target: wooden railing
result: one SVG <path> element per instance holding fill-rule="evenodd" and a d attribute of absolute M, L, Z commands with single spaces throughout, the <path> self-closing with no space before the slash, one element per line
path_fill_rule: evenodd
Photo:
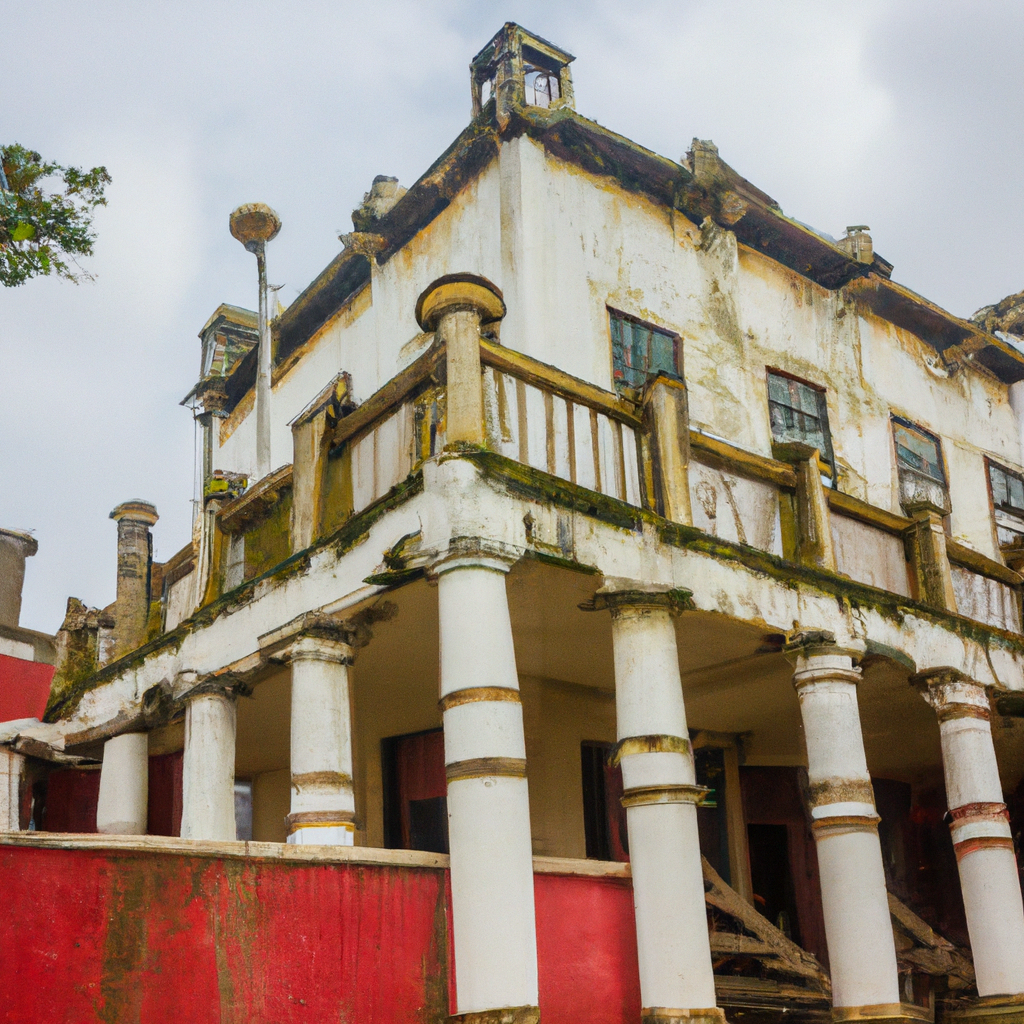
<path fill-rule="evenodd" d="M 641 467 L 638 440 L 641 422 L 633 406 L 615 395 L 545 364 L 487 341 L 482 341 L 485 435 L 489 447 L 521 463 L 637 506 L 641 504 Z"/>
<path fill-rule="evenodd" d="M 661 379 L 653 384 L 676 389 L 666 401 L 651 400 L 652 388 L 636 403 L 488 339 L 479 342 L 484 446 L 524 465 L 636 506 L 644 507 L 727 540 L 745 544 L 1005 629 L 1021 630 L 1020 592 L 1024 579 L 1008 567 L 941 534 L 936 522 L 899 515 L 823 485 L 815 462 L 778 448 L 779 458 L 751 452 L 688 426 L 683 385 Z M 295 461 L 224 508 L 220 524 L 226 532 L 248 529 L 248 520 L 258 519 L 268 501 L 291 485 L 291 551 L 301 551 L 401 485 L 422 463 L 440 453 L 448 441 L 447 414 L 449 402 L 445 344 L 438 338 L 425 353 L 354 410 L 338 409 L 340 386 L 331 388 L 294 422 Z"/>

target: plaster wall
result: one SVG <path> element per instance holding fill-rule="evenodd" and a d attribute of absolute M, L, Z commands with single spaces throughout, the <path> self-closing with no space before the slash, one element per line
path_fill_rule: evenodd
<path fill-rule="evenodd" d="M 997 559 L 981 454 L 988 451 L 1012 467 L 1020 464 L 1016 430 L 1005 385 L 970 367 L 949 374 L 930 345 L 876 317 L 859 315 L 841 293 L 830 292 L 758 253 L 738 245 L 732 233 L 716 228 L 703 232 L 686 218 L 546 154 L 539 145 L 524 138 L 501 147 L 504 215 L 512 163 L 523 195 L 521 223 L 514 229 L 503 215 L 503 248 L 524 258 L 505 261 L 503 284 L 510 299 L 502 342 L 610 390 L 612 386 L 607 305 L 682 335 L 692 424 L 742 447 L 766 455 L 772 454 L 765 373 L 772 366 L 826 387 L 841 489 L 881 507 L 900 512 L 889 413 L 898 413 L 940 435 L 949 471 L 954 536 Z M 527 236 L 515 246 L 506 236 L 517 231 Z M 523 272 L 526 280 L 512 284 L 509 271 Z"/>
<path fill-rule="evenodd" d="M 745 449 L 771 455 L 765 368 L 778 368 L 825 387 L 841 489 L 880 507 L 900 512 L 889 414 L 898 413 L 942 437 L 953 506 L 952 536 L 997 559 L 982 453 L 987 451 L 1012 467 L 1020 464 L 1016 430 L 1005 386 L 972 367 L 950 373 L 924 341 L 871 315 L 860 315 L 840 292 L 830 292 L 758 253 L 738 245 L 732 233 L 715 227 L 703 231 L 683 216 L 553 157 L 525 136 L 502 144 L 499 156 L 425 228 L 380 267 L 373 263 L 371 284 L 305 345 L 302 357 L 274 386 L 274 464 L 291 462 L 290 421 L 341 369 L 351 373 L 356 400 L 364 400 L 424 350 L 430 339 L 419 331 L 413 315 L 416 298 L 428 283 L 444 273 L 467 270 L 486 275 L 504 290 L 509 313 L 499 329 L 503 343 L 611 391 L 613 385 L 607 305 L 682 335 L 692 423 Z M 226 436 L 216 460 L 220 469 L 251 469 L 252 416 L 248 415 Z"/>

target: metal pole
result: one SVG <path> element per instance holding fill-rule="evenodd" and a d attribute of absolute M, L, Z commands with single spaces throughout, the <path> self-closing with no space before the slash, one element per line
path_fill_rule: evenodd
<path fill-rule="evenodd" d="M 257 383 L 255 400 L 256 404 L 257 450 L 257 477 L 261 479 L 267 476 L 272 468 L 270 403 L 271 399 L 271 341 L 267 309 L 267 284 L 265 246 L 264 242 L 258 242 L 254 250 L 257 259 L 259 283 L 259 307 L 258 322 L 259 330 Z"/>

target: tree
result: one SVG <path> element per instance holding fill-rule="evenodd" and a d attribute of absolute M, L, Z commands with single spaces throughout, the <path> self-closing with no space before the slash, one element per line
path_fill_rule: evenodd
<path fill-rule="evenodd" d="M 112 180 L 103 166 L 87 170 L 43 161 L 41 155 L 16 143 L 0 148 L 0 284 L 9 287 L 20 285 L 33 277 L 53 274 L 76 283 L 93 277 L 78 264 L 78 258 L 92 255 L 95 236 L 91 229 L 94 208 L 107 204 L 103 189 Z M 43 187 L 47 179 L 59 179 L 63 188 L 51 191 Z"/>

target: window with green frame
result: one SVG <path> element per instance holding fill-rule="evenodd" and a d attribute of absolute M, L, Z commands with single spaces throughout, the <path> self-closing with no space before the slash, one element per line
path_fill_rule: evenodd
<path fill-rule="evenodd" d="M 769 413 L 773 439 L 778 442 L 801 442 L 818 449 L 821 458 L 830 468 L 834 477 L 834 456 L 828 420 L 826 394 L 824 389 L 779 372 L 768 370 Z"/>
<path fill-rule="evenodd" d="M 678 353 L 678 336 L 610 309 L 608 309 L 612 344 L 614 382 L 617 390 L 630 389 L 641 390 L 649 377 L 662 373 L 678 379 L 680 375 Z"/>

